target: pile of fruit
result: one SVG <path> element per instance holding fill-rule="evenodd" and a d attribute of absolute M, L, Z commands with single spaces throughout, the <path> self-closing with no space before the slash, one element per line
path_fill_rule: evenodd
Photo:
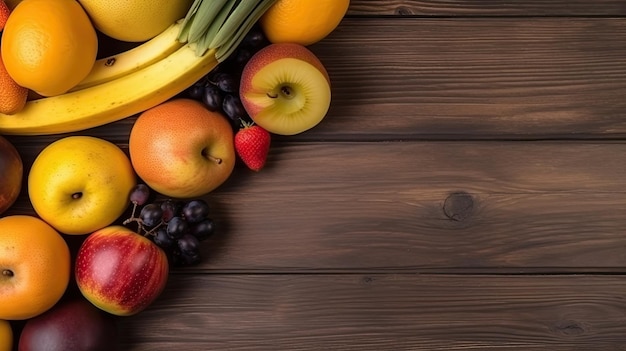
<path fill-rule="evenodd" d="M 238 159 L 252 171 L 261 171 L 267 162 L 272 134 L 293 135 L 312 129 L 326 116 L 331 102 L 330 77 L 324 66 L 308 46 L 323 39 L 336 28 L 348 10 L 349 0 L 151 0 L 122 1 L 90 0 L 0 0 L 0 350 L 41 350 L 43 344 L 56 350 L 110 350 L 115 340 L 115 316 L 131 316 L 147 309 L 164 290 L 171 267 L 198 264 L 201 244 L 217 230 L 205 197 L 229 178 Z M 42 135 L 75 132 L 48 144 L 29 167 L 24 167 L 19 151 L 1 135 Z M 108 140 L 76 133 L 135 115 L 128 142 L 128 154 Z M 19 196 L 23 182 L 35 215 L 5 215 Z M 99 39 L 105 37 L 121 43 L 134 43 L 131 49 L 105 57 L 99 51 Z M 75 283 L 82 298 L 64 300 L 69 285 Z M 82 238 L 74 258 L 66 239 L 73 237 Z M 11 327 L 19 320 L 20 330 Z"/>

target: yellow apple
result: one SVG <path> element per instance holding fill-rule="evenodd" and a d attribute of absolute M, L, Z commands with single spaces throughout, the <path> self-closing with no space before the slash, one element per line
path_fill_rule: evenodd
<path fill-rule="evenodd" d="M 12 329 L 10 324 L 8 321 L 0 320 L 0 351 L 10 351 L 12 350 L 13 338 Z"/>
<path fill-rule="evenodd" d="M 254 122 L 271 133 L 283 135 L 291 135 L 303 132 L 320 123 L 327 113 L 331 100 L 331 92 L 329 76 L 321 61 L 309 50 L 303 45 L 291 43 L 269 44 L 252 56 L 244 68 L 241 78 L 240 91 L 240 99 L 245 109 Z"/>
<path fill-rule="evenodd" d="M 34 161 L 28 176 L 28 193 L 33 207 L 39 216 L 62 233 L 79 235 L 90 233 L 109 225 L 119 218 L 130 203 L 129 195 L 137 180 L 128 156 L 116 145 L 103 139 L 89 136 L 69 136 L 58 140 L 45 147 Z"/>

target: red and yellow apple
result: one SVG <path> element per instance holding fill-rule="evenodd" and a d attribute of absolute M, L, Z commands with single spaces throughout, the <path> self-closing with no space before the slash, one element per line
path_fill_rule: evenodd
<path fill-rule="evenodd" d="M 23 174 L 23 165 L 21 157 L 16 149 L 8 140 L 1 136 L 0 137 L 0 214 L 6 211 L 16 200 L 21 190 Z"/>
<path fill-rule="evenodd" d="M 181 98 L 168 101 L 143 112 L 134 123 L 129 138 L 129 151 L 132 164 L 139 177 L 150 187 L 156 191 L 169 197 L 182 198 L 199 197 L 213 190 L 223 183 L 232 173 L 236 159 L 232 127 L 224 115 L 210 111 L 201 102 Z"/>
<path fill-rule="evenodd" d="M 328 112 L 331 100 L 331 92 L 330 81 L 327 71 L 316 55 L 303 45 L 291 43 L 279 43 L 268 45 L 253 55 L 244 68 L 241 78 L 240 89 L 240 98 L 245 109 L 255 123 L 272 133 L 283 135 L 291 135 L 303 132 L 319 124 Z"/>
<path fill-rule="evenodd" d="M 62 233 L 80 235 L 89 233 L 109 225 L 119 218 L 130 203 L 129 196 L 132 189 L 136 184 L 136 176 L 128 157 L 118 146 L 104 139 L 88 136 L 68 136 L 60 139 L 50 144 L 42 150 L 33 163 L 28 176 L 28 193 L 33 207 L 39 216 Z"/>
<path fill-rule="evenodd" d="M 90 234 L 81 245 L 75 258 L 75 278 L 79 289 L 83 296 L 97 307 L 111 314 L 122 316 L 133 315 L 140 312 L 149 306 L 161 293 L 167 282 L 169 267 L 166 254 L 148 238 L 138 234 L 123 226 L 109 226 Z"/>

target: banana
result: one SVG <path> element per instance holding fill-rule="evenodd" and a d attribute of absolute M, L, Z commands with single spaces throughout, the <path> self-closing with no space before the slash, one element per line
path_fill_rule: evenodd
<path fill-rule="evenodd" d="M 99 59 L 95 63 L 87 77 L 69 91 L 77 91 L 106 82 L 129 74 L 158 61 L 166 57 L 184 45 L 185 44 L 177 40 L 178 35 L 182 26 L 182 19 L 173 24 L 160 34 L 148 41 L 134 48 L 122 53 Z"/>
<path fill-rule="evenodd" d="M 207 74 L 218 65 L 215 55 L 215 48 L 202 56 L 196 56 L 195 44 L 186 44 L 163 59 L 129 74 L 101 84 L 61 95 L 28 101 L 22 111 L 12 115 L 0 114 L 0 134 L 11 135 L 41 135 L 63 133 L 78 131 L 99 126 L 129 117 L 159 104 L 175 96 Z"/>

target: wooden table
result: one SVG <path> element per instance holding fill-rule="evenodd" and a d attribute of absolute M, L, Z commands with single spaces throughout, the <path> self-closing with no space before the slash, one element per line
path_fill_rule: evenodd
<path fill-rule="evenodd" d="M 327 39 L 310 47 L 327 67 L 333 83 L 333 103 L 327 118 L 316 128 L 298 136 L 274 138 L 267 168 L 255 174 L 239 163 L 232 177 L 218 190 L 206 196 L 219 226 L 218 235 L 203 246 L 203 264 L 174 271 L 160 300 L 139 315 L 120 319 L 121 349 L 126 350 L 626 350 L 626 30 L 626 3 L 622 0 L 417 1 L 353 0 L 347 17 Z M 104 137 L 126 149 L 133 118 L 80 133 Z M 44 146 L 62 135 L 35 137 L 10 137 L 22 153 L 27 167 Z M 33 213 L 25 194 L 10 212 Z"/>

